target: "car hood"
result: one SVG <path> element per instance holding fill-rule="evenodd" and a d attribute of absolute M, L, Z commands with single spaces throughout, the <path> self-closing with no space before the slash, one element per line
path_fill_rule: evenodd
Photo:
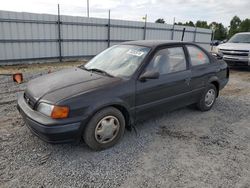
<path fill-rule="evenodd" d="M 246 43 L 223 43 L 225 44 L 220 44 L 218 47 L 218 49 L 235 50 L 248 50 L 249 52 L 250 48 L 250 44 Z"/>
<path fill-rule="evenodd" d="M 103 87 L 108 84 L 111 84 L 122 79 L 116 78 L 105 76 L 100 74 L 92 73 L 82 69 L 78 68 L 69 68 L 71 69 L 66 69 L 56 72 L 41 76 L 32 80 L 28 82 L 27 88 L 25 94 L 37 101 L 41 99 L 51 102 L 56 103 L 59 101 L 77 94 L 87 92 L 91 90 Z"/>

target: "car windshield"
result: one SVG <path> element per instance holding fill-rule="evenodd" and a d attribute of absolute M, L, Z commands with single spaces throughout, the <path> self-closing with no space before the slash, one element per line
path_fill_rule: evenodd
<path fill-rule="evenodd" d="M 228 42 L 231 43 L 250 43 L 250 34 L 237 34 L 233 36 Z"/>
<path fill-rule="evenodd" d="M 137 69 L 140 65 L 143 60 L 150 50 L 150 48 L 140 46 L 126 45 L 116 45 L 112 47 L 105 50 L 96 56 L 92 59 L 86 64 L 85 63 L 84 67 L 86 70 L 99 72 L 111 76 L 125 78 L 129 78 Z"/>

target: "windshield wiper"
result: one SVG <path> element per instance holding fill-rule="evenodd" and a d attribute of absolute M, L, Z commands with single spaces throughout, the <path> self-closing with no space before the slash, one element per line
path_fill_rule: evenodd
<path fill-rule="evenodd" d="M 101 73 L 110 77 L 114 77 L 114 76 L 110 74 L 103 70 L 95 68 L 92 68 L 88 69 L 84 67 L 84 69 L 88 71 L 97 72 Z"/>

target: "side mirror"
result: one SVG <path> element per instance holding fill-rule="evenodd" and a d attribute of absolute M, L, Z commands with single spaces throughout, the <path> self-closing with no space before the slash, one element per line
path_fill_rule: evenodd
<path fill-rule="evenodd" d="M 146 81 L 148 79 L 155 79 L 159 78 L 159 74 L 160 76 L 159 72 L 155 71 L 147 71 L 143 73 L 139 78 L 140 81 Z"/>

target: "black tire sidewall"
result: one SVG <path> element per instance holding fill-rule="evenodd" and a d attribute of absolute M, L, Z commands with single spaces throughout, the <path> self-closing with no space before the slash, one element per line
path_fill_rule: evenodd
<path fill-rule="evenodd" d="M 214 86 L 216 85 L 210 84 L 206 87 L 206 88 L 198 104 L 197 105 L 198 108 L 202 111 L 206 111 L 210 110 L 213 106 L 216 100 L 216 99 L 218 92 L 216 87 Z M 210 89 L 213 89 L 215 92 L 215 98 L 213 102 L 213 104 L 208 107 L 205 103 L 205 97 L 207 93 Z"/>
<path fill-rule="evenodd" d="M 125 120 L 123 114 L 117 109 L 113 107 L 107 107 L 95 113 L 95 115 L 91 118 L 86 127 L 83 133 L 83 138 L 85 142 L 91 149 L 96 150 L 100 150 L 108 148 L 114 145 L 120 140 L 124 133 L 125 129 Z M 98 123 L 102 118 L 110 115 L 115 116 L 118 120 L 120 124 L 120 128 L 118 133 L 115 139 L 108 143 L 104 144 L 99 143 L 96 139 L 95 136 L 95 130 Z"/>

